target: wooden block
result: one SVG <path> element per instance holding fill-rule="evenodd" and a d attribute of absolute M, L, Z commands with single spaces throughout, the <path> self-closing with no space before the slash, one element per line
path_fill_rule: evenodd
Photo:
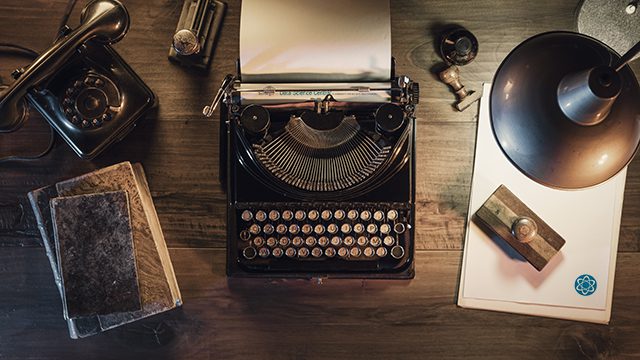
<path fill-rule="evenodd" d="M 503 184 L 493 193 L 474 215 L 473 219 L 482 229 L 493 233 L 505 241 L 539 271 L 543 269 L 551 259 L 565 244 L 565 240 L 549 226 L 510 191 Z"/>

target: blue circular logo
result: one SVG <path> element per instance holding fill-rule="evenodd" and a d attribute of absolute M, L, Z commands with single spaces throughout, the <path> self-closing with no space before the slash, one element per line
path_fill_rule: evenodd
<path fill-rule="evenodd" d="M 583 296 L 588 296 L 592 294 L 596 291 L 597 287 L 597 283 L 596 279 L 592 276 L 588 274 L 584 274 L 577 277 L 574 284 L 575 289 L 577 293 Z"/>

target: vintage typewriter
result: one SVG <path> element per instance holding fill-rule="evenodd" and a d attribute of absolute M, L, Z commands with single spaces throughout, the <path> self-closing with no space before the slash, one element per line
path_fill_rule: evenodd
<path fill-rule="evenodd" d="M 211 116 L 217 103 L 221 103 L 220 160 L 221 182 L 225 184 L 228 198 L 228 250 L 227 271 L 229 275 L 301 277 L 413 278 L 414 259 L 415 109 L 419 97 L 418 84 L 405 76 L 396 76 L 393 58 L 388 57 L 389 68 L 382 75 L 336 74 L 331 69 L 320 75 L 290 71 L 293 65 L 287 65 L 287 73 L 269 73 L 260 67 L 261 75 L 252 71 L 246 48 L 261 40 L 255 30 L 243 28 L 250 20 L 259 29 L 254 16 L 265 13 L 259 0 L 243 0 L 241 42 L 237 76 L 227 76 L 212 105 L 204 109 L 205 114 Z M 295 1 L 278 1 L 280 8 L 270 10 L 287 18 L 297 18 Z M 375 2 L 388 12 L 388 0 L 359 2 L 352 10 Z M 328 80 L 347 78 L 344 82 L 309 82 L 316 79 Z M 320 2 L 305 2 L 306 6 L 322 6 Z M 289 46 L 297 40 L 288 38 Z"/>

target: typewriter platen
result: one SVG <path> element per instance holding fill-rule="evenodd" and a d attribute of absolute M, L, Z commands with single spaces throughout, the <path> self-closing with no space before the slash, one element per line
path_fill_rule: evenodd
<path fill-rule="evenodd" d="M 393 60 L 389 57 L 389 67 L 383 78 L 376 75 L 312 75 L 289 71 L 285 74 L 257 75 L 249 71 L 242 44 L 237 76 L 227 76 L 213 103 L 221 102 L 221 179 L 227 190 L 228 260 L 228 275 L 259 276 L 413 278 L 414 236 L 414 161 L 415 108 L 419 99 L 418 85 L 406 76 L 395 76 Z M 259 1 L 244 0 L 242 22 L 261 6 Z M 342 82 L 313 82 L 318 78 L 348 78 Z M 249 31 L 241 28 L 241 43 Z M 205 108 L 205 114 L 212 115 L 213 106 Z M 294 4 L 294 1 L 282 1 L 282 6 Z M 374 1 L 383 7 L 389 1 Z M 280 11 L 295 11 L 284 7 Z"/>

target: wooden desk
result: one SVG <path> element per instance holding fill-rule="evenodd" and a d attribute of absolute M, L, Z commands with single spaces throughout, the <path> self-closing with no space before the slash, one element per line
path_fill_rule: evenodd
<path fill-rule="evenodd" d="M 474 89 L 491 79 L 500 62 L 514 46 L 535 33 L 560 29 L 574 29 L 577 0 L 502 1 L 394 0 L 392 6 L 392 39 L 398 74 L 406 74 L 420 82 L 422 93 L 418 110 L 417 179 L 417 276 L 412 282 L 328 281 L 322 284 L 300 280 L 232 280 L 225 277 L 225 197 L 218 182 L 218 118 L 206 119 L 201 114 L 225 74 L 234 72 L 234 61 L 238 57 L 240 2 L 231 0 L 211 71 L 204 74 L 183 69 L 167 62 L 168 47 L 183 3 L 177 0 L 126 0 L 132 20 L 131 32 L 115 47 L 156 93 L 160 101 L 157 114 L 138 126 L 130 136 L 93 162 L 80 161 L 61 140 L 48 157 L 31 163 L 0 164 L 0 359 L 145 358 L 217 359 L 222 358 L 386 358 L 565 358 L 636 357 L 640 355 L 640 210 L 640 159 L 630 164 L 621 230 L 611 325 L 606 326 L 464 309 L 455 306 L 472 167 L 477 113 L 473 108 L 459 114 L 450 107 L 455 97 L 429 70 L 440 61 L 435 52 L 432 30 L 442 24 L 456 22 L 469 28 L 480 40 L 480 52 L 476 60 L 462 70 L 463 82 Z M 26 191 L 124 160 L 143 162 L 185 302 L 181 310 L 83 340 L 69 340 L 60 301 L 26 196 Z M 40 50 L 47 48 L 64 8 L 65 0 L 3 0 L 0 6 L 0 38 Z M 35 152 L 45 144 L 49 132 L 42 119 L 33 112 L 28 124 L 17 133 L 0 135 L 0 156 L 27 151 Z M 25 60 L 2 56 L 0 66 L 3 79 Z M 79 20 L 80 3 L 71 18 L 74 25 Z M 640 75 L 640 63 L 634 63 L 635 71 Z"/>

